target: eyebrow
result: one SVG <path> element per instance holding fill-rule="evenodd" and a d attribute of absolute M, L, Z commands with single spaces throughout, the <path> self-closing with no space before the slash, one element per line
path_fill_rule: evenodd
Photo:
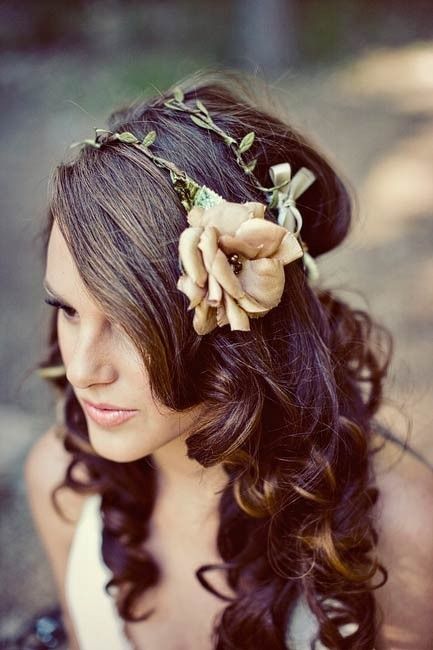
<path fill-rule="evenodd" d="M 45 279 L 43 283 L 43 286 L 48 293 L 49 294 L 54 298 L 65 305 L 65 306 L 69 306 L 67 302 L 67 301 L 54 291 L 54 290 L 50 285 L 46 279 Z"/>

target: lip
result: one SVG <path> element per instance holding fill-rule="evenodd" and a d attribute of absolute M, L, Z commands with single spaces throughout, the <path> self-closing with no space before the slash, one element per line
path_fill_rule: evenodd
<path fill-rule="evenodd" d="M 106 404 L 94 404 L 83 399 L 84 408 L 89 417 L 98 424 L 105 427 L 113 427 L 121 424 L 132 418 L 139 411 L 135 410 L 122 409 Z"/>

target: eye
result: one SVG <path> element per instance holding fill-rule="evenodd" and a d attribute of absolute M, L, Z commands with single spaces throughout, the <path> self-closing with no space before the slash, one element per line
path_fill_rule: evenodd
<path fill-rule="evenodd" d="M 45 303 L 58 309 L 61 309 L 63 313 L 68 320 L 72 320 L 76 314 L 76 311 L 71 307 L 67 305 L 61 303 L 55 299 L 51 298 L 45 298 L 44 301 Z"/>

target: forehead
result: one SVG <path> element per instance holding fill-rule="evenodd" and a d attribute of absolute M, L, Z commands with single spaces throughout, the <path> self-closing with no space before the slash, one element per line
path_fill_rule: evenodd
<path fill-rule="evenodd" d="M 73 258 L 69 250 L 66 242 L 56 222 L 54 222 L 49 238 L 47 250 L 45 278 L 52 287 L 65 294 L 82 294 L 87 293 L 84 286 Z"/>
<path fill-rule="evenodd" d="M 56 222 L 54 221 L 49 238 L 47 250 L 46 267 L 47 276 L 50 278 L 53 274 L 56 278 L 60 275 L 73 275 L 78 274 L 74 261 L 68 248 L 65 240 Z"/>
<path fill-rule="evenodd" d="M 49 284 L 48 293 L 51 288 L 55 296 L 76 308 L 105 318 L 105 313 L 97 301 L 93 298 L 88 289 L 82 280 L 77 267 L 59 227 L 55 221 L 50 234 L 48 243 L 46 263 L 45 284 Z"/>

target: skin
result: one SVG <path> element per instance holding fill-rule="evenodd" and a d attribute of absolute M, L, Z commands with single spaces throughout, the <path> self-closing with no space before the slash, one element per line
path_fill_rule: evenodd
<path fill-rule="evenodd" d="M 228 479 L 221 466 L 204 468 L 196 461 L 187 457 L 186 439 L 200 415 L 201 405 L 180 413 L 173 411 L 153 399 L 146 369 L 137 350 L 121 328 L 109 321 L 87 291 L 59 228 L 54 223 L 48 244 L 45 283 L 49 295 L 68 307 L 59 310 L 57 323 L 59 346 L 67 377 L 81 406 L 84 399 L 95 403 L 102 402 L 125 409 L 137 409 L 137 414 L 132 419 L 115 427 L 103 427 L 91 419 L 84 410 L 91 444 L 99 455 L 116 462 L 129 462 L 151 454 L 158 475 L 158 494 L 152 516 L 152 535 L 146 544 L 170 577 L 160 595 L 164 603 L 174 603 L 169 616 L 172 621 L 170 632 L 176 645 L 179 634 L 186 635 L 183 610 L 179 607 L 178 588 L 182 585 L 184 607 L 193 612 L 199 605 L 205 615 L 198 626 L 189 626 L 188 633 L 194 638 L 208 638 L 208 625 L 222 604 L 211 594 L 205 593 L 195 578 L 195 569 L 206 561 L 220 561 L 216 546 L 219 494 Z M 78 646 L 67 608 L 64 585 L 66 566 L 73 530 L 52 513 L 48 490 L 35 487 L 34 465 L 41 467 L 40 459 L 34 460 L 40 454 L 44 455 L 53 444 L 54 435 L 51 430 L 30 455 L 26 470 L 29 498 L 35 521 L 53 567 L 68 630 L 72 650 Z M 77 521 L 83 502 L 71 494 L 63 494 L 66 515 Z M 127 625 L 128 634 L 138 642 L 142 634 L 141 624 Z M 215 586 L 229 593 L 221 580 L 215 580 Z M 57 449 L 57 457 L 67 461 L 63 453 Z M 60 543 L 56 542 L 55 527 L 61 539 Z M 50 515 L 54 521 L 46 528 Z"/>
<path fill-rule="evenodd" d="M 68 378 L 78 398 L 111 403 L 126 408 L 139 409 L 137 416 L 125 424 L 107 431 L 88 419 L 90 441 L 99 454 L 119 462 L 136 459 L 151 453 L 161 478 L 157 502 L 153 517 L 153 549 L 169 574 L 173 565 L 173 578 L 165 588 L 169 599 L 173 592 L 174 613 L 180 611 L 176 587 L 181 583 L 186 606 L 183 619 L 176 626 L 174 616 L 164 621 L 164 630 L 168 624 L 173 636 L 166 644 L 167 649 L 175 648 L 192 626 L 188 613 L 202 606 L 206 596 L 192 579 L 188 600 L 184 592 L 198 558 L 205 560 L 215 557 L 215 538 L 218 522 L 216 508 L 225 478 L 220 467 L 204 469 L 186 456 L 185 436 L 200 413 L 200 408 L 175 414 L 152 400 L 146 375 L 137 352 L 122 332 L 108 322 L 86 291 L 60 231 L 55 224 L 49 242 L 46 278 L 51 286 L 74 311 L 70 321 L 60 312 L 58 318 L 59 342 Z M 381 498 L 371 513 L 379 536 L 377 556 L 388 571 L 388 582 L 374 593 L 378 608 L 383 614 L 375 650 L 432 650 L 433 639 L 433 473 L 416 459 L 388 443 L 372 459 Z M 35 523 L 51 564 L 69 633 L 71 650 L 79 649 L 65 600 L 65 577 L 69 550 L 85 497 L 69 490 L 62 491 L 61 505 L 70 522 L 60 518 L 51 503 L 51 491 L 62 479 L 70 458 L 52 428 L 37 441 L 28 455 L 25 472 L 29 500 Z M 146 631 L 137 630 L 137 648 L 146 641 Z M 209 611 L 214 604 L 208 599 Z M 176 548 L 183 539 L 182 549 Z"/>
<path fill-rule="evenodd" d="M 187 457 L 185 440 L 200 415 L 200 406 L 181 412 L 173 411 L 153 399 L 146 369 L 136 348 L 121 328 L 109 321 L 89 294 L 82 280 L 59 227 L 54 223 L 50 236 L 47 253 L 45 283 L 53 291 L 48 293 L 67 305 L 68 309 L 58 309 L 58 340 L 67 378 L 73 388 L 78 401 L 83 407 L 83 399 L 95 403 L 106 403 L 124 409 L 136 409 L 137 413 L 133 418 L 115 427 L 105 428 L 85 414 L 90 442 L 97 453 L 103 457 L 116 462 L 135 461 L 151 453 L 159 472 L 161 495 L 169 495 L 172 504 L 175 490 L 175 502 L 188 500 L 193 517 L 208 513 L 218 500 L 215 492 L 224 485 L 225 476 L 221 467 L 205 469 L 196 461 Z"/>

